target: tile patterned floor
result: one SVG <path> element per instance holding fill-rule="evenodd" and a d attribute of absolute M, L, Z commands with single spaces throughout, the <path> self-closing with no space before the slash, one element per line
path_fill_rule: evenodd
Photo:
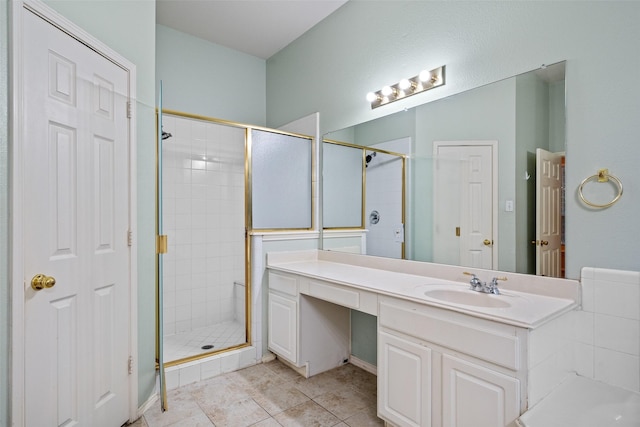
<path fill-rule="evenodd" d="M 165 362 L 181 359 L 200 354 L 204 352 L 218 350 L 231 347 L 245 342 L 245 329 L 243 323 L 233 320 L 196 329 L 192 331 L 170 335 L 164 337 L 164 358 Z M 201 349 L 205 345 L 214 345 L 213 349 L 209 350 Z"/>
<path fill-rule="evenodd" d="M 384 426 L 383 422 L 376 415 L 376 376 L 350 364 L 306 379 L 278 361 L 274 360 L 213 378 L 168 392 L 169 410 L 161 414 L 159 403 L 150 409 L 132 427 L 196 426 L 239 427 L 326 427 L 355 427 Z"/>

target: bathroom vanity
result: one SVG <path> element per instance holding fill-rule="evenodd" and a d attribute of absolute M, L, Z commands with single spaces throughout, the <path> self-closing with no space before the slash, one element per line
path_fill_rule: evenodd
<path fill-rule="evenodd" d="M 544 353 L 560 352 L 558 333 L 563 318 L 579 306 L 579 285 L 576 281 L 479 270 L 472 270 L 485 282 L 500 274 L 508 280 L 500 283 L 500 295 L 481 293 L 469 289 L 469 278 L 465 268 L 326 251 L 268 253 L 267 261 L 269 286 L 268 299 L 268 348 L 306 377 L 341 365 L 350 359 L 350 309 L 377 316 L 377 335 L 378 415 L 392 426 L 457 426 L 491 427 L 515 425 L 515 420 L 528 408 L 531 398 L 540 399 L 540 387 L 533 388 L 534 383 L 549 382 L 548 373 L 539 378 L 535 368 Z M 568 374 L 559 368 L 555 376 Z M 551 383 L 561 382 L 561 378 L 552 378 Z"/>

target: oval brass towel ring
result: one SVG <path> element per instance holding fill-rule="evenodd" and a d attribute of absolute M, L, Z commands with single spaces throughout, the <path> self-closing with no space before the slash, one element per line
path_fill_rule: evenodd
<path fill-rule="evenodd" d="M 587 205 L 596 208 L 606 208 L 611 206 L 619 200 L 623 193 L 623 186 L 620 180 L 616 177 L 608 173 L 608 169 L 600 169 L 597 174 L 595 174 L 584 179 L 581 183 L 579 187 L 579 195 L 581 200 Z M 583 194 L 583 188 L 586 183 L 595 179 L 599 182 L 606 182 L 610 179 L 615 183 L 618 188 L 618 192 L 616 196 L 609 202 L 604 204 L 597 204 L 587 200 Z"/>

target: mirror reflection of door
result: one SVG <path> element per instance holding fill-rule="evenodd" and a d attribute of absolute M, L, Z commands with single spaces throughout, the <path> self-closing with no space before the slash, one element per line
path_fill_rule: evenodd
<path fill-rule="evenodd" d="M 554 153 L 541 149 L 536 149 L 536 235 L 532 243 L 536 245 L 536 274 L 553 277 L 564 277 L 562 253 L 562 227 L 562 161 L 565 153 Z"/>
<path fill-rule="evenodd" d="M 449 264 L 455 263 L 462 266 L 490 269 L 497 267 L 495 226 L 497 213 L 494 204 L 496 190 L 494 177 L 495 157 L 497 149 L 497 141 L 435 141 L 434 146 L 435 167 L 434 172 L 434 261 Z"/>

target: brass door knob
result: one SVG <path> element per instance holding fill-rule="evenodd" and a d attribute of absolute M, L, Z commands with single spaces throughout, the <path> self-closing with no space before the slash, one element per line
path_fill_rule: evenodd
<path fill-rule="evenodd" d="M 56 283 L 55 277 L 48 276 L 41 274 L 37 274 L 32 278 L 31 282 L 31 286 L 34 290 L 38 291 L 44 288 L 49 288 L 53 287 Z"/>
<path fill-rule="evenodd" d="M 483 243 L 485 246 L 489 246 L 493 244 L 493 241 L 488 239 L 484 239 L 483 242 Z"/>
<path fill-rule="evenodd" d="M 545 246 L 549 244 L 549 242 L 544 240 L 534 240 L 530 242 L 535 245 L 538 246 Z"/>

